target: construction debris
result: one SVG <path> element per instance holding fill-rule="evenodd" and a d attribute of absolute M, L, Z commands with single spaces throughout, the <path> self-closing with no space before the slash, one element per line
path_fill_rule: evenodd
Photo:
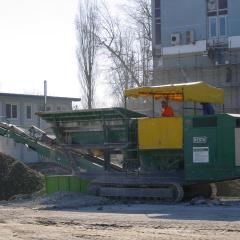
<path fill-rule="evenodd" d="M 217 183 L 218 193 L 219 196 L 236 197 L 240 197 L 240 180 L 231 180 L 233 181 L 229 181 L 221 182 Z"/>
<path fill-rule="evenodd" d="M 13 158 L 2 153 L 0 153 L 0 200 L 8 200 L 12 197 L 16 195 L 23 194 L 31 194 L 40 190 L 43 188 L 44 184 L 42 175 L 34 171 L 25 165 L 21 162 Z"/>
<path fill-rule="evenodd" d="M 48 196 L 43 196 L 36 199 L 35 199 L 34 203 L 38 209 L 58 209 L 75 208 L 73 209 L 84 207 L 100 206 L 105 205 L 110 203 L 110 200 L 106 198 L 91 195 L 87 195 L 82 193 L 76 192 L 58 192 Z"/>

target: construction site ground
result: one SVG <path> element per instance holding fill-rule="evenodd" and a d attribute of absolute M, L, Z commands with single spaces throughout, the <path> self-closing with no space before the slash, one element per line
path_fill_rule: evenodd
<path fill-rule="evenodd" d="M 0 240 L 67 240 L 83 239 L 110 240 L 142 240 L 163 239 L 167 240 L 174 239 L 194 240 L 213 239 L 219 240 L 223 239 L 240 240 L 240 196 L 239 198 L 240 181 L 232 181 L 221 184 L 221 194 L 225 195 L 235 196 L 235 199 L 226 197 L 222 200 L 208 200 L 200 197 L 177 204 L 165 204 L 158 202 L 145 202 L 124 200 L 118 201 L 96 196 L 87 195 L 80 193 L 56 193 L 50 196 L 44 195 L 43 182 L 43 176 L 37 172 L 33 171 L 28 167 L 6 155 L 0 154 L 0 200 Z M 55 164 L 49 163 L 47 164 L 36 164 L 30 167 L 45 174 L 68 174 L 67 169 L 60 169 Z"/>
<path fill-rule="evenodd" d="M 38 197 L 33 200 L 28 200 L 0 201 L 0 240 L 17 240 L 21 239 L 28 240 L 65 240 L 86 239 L 107 240 L 111 239 L 118 240 L 122 240 L 126 239 L 133 240 L 141 240 L 162 239 L 166 240 L 175 239 L 181 240 L 192 239 L 198 240 L 209 239 L 214 239 L 218 240 L 225 239 L 237 240 L 240 239 L 240 201 L 228 202 L 230 201 L 212 201 L 201 199 L 195 201 L 176 204 L 144 203 L 135 203 L 131 202 L 125 203 L 117 202 L 113 202 L 103 198 L 78 194 L 57 193 L 51 197 Z"/>

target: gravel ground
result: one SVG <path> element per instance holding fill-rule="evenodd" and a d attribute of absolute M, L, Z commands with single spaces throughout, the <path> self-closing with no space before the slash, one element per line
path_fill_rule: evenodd
<path fill-rule="evenodd" d="M 183 203 L 175 205 L 164 204 L 113 204 L 105 199 L 88 196 L 72 195 L 68 196 L 64 193 L 60 194 L 56 194 L 49 198 L 39 198 L 28 201 L 0 202 L 0 240 L 17 240 L 21 239 L 28 240 L 65 240 L 86 239 L 107 240 L 111 239 L 118 240 L 128 240 L 175 239 L 193 240 L 214 239 L 219 240 L 223 239 L 240 240 L 240 201 L 219 203 L 199 200 L 189 203 Z M 73 209 L 69 209 L 74 202 L 76 203 L 79 198 L 79 204 Z M 65 206 L 60 207 L 62 202 L 65 202 Z M 72 203 L 67 206 L 67 202 Z"/>

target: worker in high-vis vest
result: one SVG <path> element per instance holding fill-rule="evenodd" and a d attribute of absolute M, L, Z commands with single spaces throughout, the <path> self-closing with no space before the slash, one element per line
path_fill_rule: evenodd
<path fill-rule="evenodd" d="M 162 117 L 172 117 L 174 116 L 174 112 L 171 106 L 169 106 L 167 101 L 163 100 L 161 103 L 162 107 L 161 114 Z"/>

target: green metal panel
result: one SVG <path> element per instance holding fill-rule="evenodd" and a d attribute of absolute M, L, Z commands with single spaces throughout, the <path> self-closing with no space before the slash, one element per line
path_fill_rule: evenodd
<path fill-rule="evenodd" d="M 80 192 L 85 193 L 89 192 L 88 191 L 88 189 L 89 181 L 83 179 L 79 179 L 80 183 Z"/>
<path fill-rule="evenodd" d="M 78 131 L 70 133 L 72 141 L 72 144 L 80 144 L 82 145 L 87 144 L 91 145 L 96 144 L 102 144 L 102 145 L 107 142 L 112 143 L 123 143 L 127 141 L 127 132 L 126 128 L 119 130 L 107 128 L 105 128 L 105 132 L 103 131 L 90 131 L 92 130 L 86 131 Z"/>
<path fill-rule="evenodd" d="M 46 176 L 45 179 L 46 188 L 46 192 L 47 194 L 51 194 L 57 192 L 78 192 L 87 193 L 88 191 L 89 180 L 82 179 L 76 176 Z"/>
<path fill-rule="evenodd" d="M 57 192 L 59 191 L 58 184 L 58 178 L 56 177 L 46 176 L 45 179 L 46 189 L 46 193 L 49 194 L 53 194 L 51 193 Z"/>
<path fill-rule="evenodd" d="M 236 118 L 232 117 L 228 115 L 222 115 L 218 117 L 217 138 L 217 142 L 218 150 L 217 155 L 218 161 L 218 165 L 223 171 L 227 168 L 234 170 L 232 171 L 236 170 L 235 165 L 235 134 L 236 122 Z"/>
<path fill-rule="evenodd" d="M 191 117 L 185 117 L 184 136 L 184 148 L 185 172 L 186 180 L 191 182 L 198 181 L 219 181 L 240 178 L 240 167 L 237 167 L 235 163 L 235 130 L 239 116 L 234 116 L 226 114 L 220 115 Z"/>
<path fill-rule="evenodd" d="M 74 132 L 71 134 L 72 140 L 72 144 L 103 144 L 104 142 L 104 135 L 103 131 L 85 131 L 87 132 L 82 131 L 80 132 Z"/>
<path fill-rule="evenodd" d="M 78 177 L 74 176 L 70 176 L 72 177 L 69 177 L 69 191 L 74 192 L 80 192 L 81 190 L 80 182 Z"/>
<path fill-rule="evenodd" d="M 107 131 L 107 136 L 108 142 L 113 143 L 125 143 L 127 140 L 127 136 L 126 129 L 120 130 L 115 130 L 111 129 Z"/>
<path fill-rule="evenodd" d="M 67 176 L 58 176 L 58 190 L 62 192 L 70 191 L 69 177 Z"/>
<path fill-rule="evenodd" d="M 7 132 L 7 130 L 1 127 L 0 128 L 0 135 L 4 136 Z"/>
<path fill-rule="evenodd" d="M 217 160 L 216 137 L 216 128 L 207 128 L 203 128 L 191 129 L 191 131 L 185 133 L 185 138 L 190 140 L 185 142 L 185 156 L 186 178 L 188 179 L 198 178 L 203 179 L 207 179 L 211 178 L 211 169 L 216 167 Z M 208 141 L 201 143 L 194 143 L 192 138 L 198 138 L 204 137 Z M 199 158 L 197 155 L 197 151 L 201 151 L 203 156 L 205 151 L 206 156 L 201 157 L 201 153 L 199 153 Z M 195 153 L 195 158 L 194 156 Z"/>

